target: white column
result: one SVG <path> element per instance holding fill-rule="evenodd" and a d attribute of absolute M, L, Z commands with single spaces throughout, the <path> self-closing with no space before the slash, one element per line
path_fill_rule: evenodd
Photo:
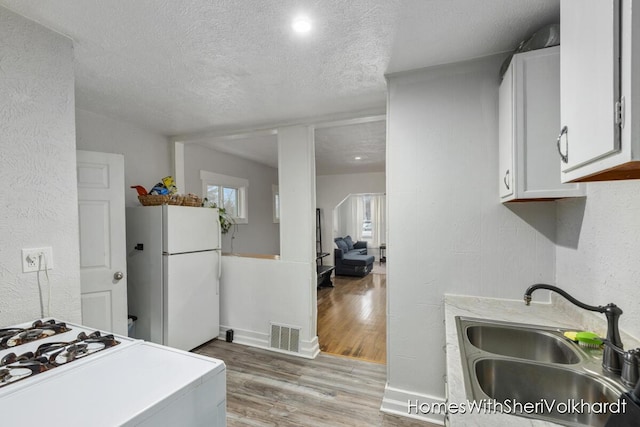
<path fill-rule="evenodd" d="M 304 263 L 308 265 L 308 277 L 293 280 L 300 280 L 300 286 L 306 286 L 309 292 L 307 301 L 302 303 L 308 306 L 310 327 L 308 339 L 313 340 L 316 334 L 317 308 L 316 280 L 315 221 L 316 197 L 314 128 L 307 126 L 294 126 L 278 129 L 279 185 L 280 207 L 280 256 L 283 261 Z"/>
<path fill-rule="evenodd" d="M 279 183 L 280 205 L 280 254 L 282 260 L 315 263 L 315 167 L 314 134 L 313 127 L 296 126 L 278 129 Z"/>
<path fill-rule="evenodd" d="M 184 143 L 182 142 L 174 141 L 172 144 L 173 146 L 171 151 L 173 159 L 173 175 L 178 193 L 182 194 L 186 194 L 186 187 L 184 165 Z"/>

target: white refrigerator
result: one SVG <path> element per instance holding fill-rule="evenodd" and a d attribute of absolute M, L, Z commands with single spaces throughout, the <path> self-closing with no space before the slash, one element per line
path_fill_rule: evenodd
<path fill-rule="evenodd" d="M 184 350 L 190 350 L 218 336 L 219 332 L 219 281 L 221 273 L 221 234 L 217 209 L 163 205 L 127 208 L 127 240 L 128 304 L 129 314 L 137 317 L 134 337 Z"/>

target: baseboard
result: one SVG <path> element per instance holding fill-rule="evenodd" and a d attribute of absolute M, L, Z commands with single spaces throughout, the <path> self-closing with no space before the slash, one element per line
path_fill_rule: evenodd
<path fill-rule="evenodd" d="M 300 351 L 296 353 L 272 348 L 269 346 L 270 342 L 269 334 L 246 330 L 239 329 L 227 326 L 221 326 L 220 328 L 219 339 L 224 340 L 226 339 L 226 331 L 230 329 L 234 329 L 234 337 L 233 342 L 240 344 L 263 349 L 279 353 L 286 354 L 309 359 L 314 359 L 320 352 L 317 336 L 309 341 L 300 340 Z"/>
<path fill-rule="evenodd" d="M 244 330 L 222 325 L 220 327 L 219 339 L 224 340 L 226 339 L 226 331 L 230 329 L 234 329 L 234 335 L 233 342 L 244 345 L 255 347 L 265 348 L 268 347 L 269 341 L 269 335 L 252 331 Z"/>
<path fill-rule="evenodd" d="M 444 403 L 444 399 L 412 392 L 391 387 L 387 382 L 380 410 L 383 412 L 429 422 L 435 424 L 444 425 L 444 414 L 438 414 L 424 413 L 417 409 L 410 410 L 409 405 L 410 401 L 414 405 L 423 405 L 423 407 L 436 405 Z"/>
<path fill-rule="evenodd" d="M 315 335 L 311 341 L 306 341 L 300 340 L 300 353 L 303 357 L 311 359 L 315 359 L 320 352 L 318 337 Z"/>

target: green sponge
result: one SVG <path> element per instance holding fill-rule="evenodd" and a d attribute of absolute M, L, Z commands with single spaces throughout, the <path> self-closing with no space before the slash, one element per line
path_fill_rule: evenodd
<path fill-rule="evenodd" d="M 573 341 L 577 342 L 577 343 L 586 347 L 591 347 L 598 348 L 603 345 L 603 342 L 598 335 L 592 332 L 582 331 L 568 331 L 564 332 L 564 336 Z"/>

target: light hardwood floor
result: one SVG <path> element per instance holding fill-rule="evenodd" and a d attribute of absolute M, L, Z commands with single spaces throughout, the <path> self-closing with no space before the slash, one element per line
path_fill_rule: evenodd
<path fill-rule="evenodd" d="M 227 367 L 227 422 L 229 427 L 241 426 L 324 427 L 368 427 L 373 426 L 396 427 L 436 427 L 428 423 L 403 417 L 392 416 L 379 411 L 386 379 L 386 369 L 383 365 L 347 358 L 321 354 L 315 360 L 310 360 L 218 340 L 214 340 L 194 350 L 197 353 L 224 360 Z"/>
<path fill-rule="evenodd" d="M 369 274 L 363 278 L 343 276 L 337 276 L 333 279 L 334 288 L 321 288 L 317 293 L 318 307 L 318 321 L 317 325 L 319 345 L 322 352 L 338 355 L 352 357 L 377 363 L 386 363 L 386 274 Z"/>

